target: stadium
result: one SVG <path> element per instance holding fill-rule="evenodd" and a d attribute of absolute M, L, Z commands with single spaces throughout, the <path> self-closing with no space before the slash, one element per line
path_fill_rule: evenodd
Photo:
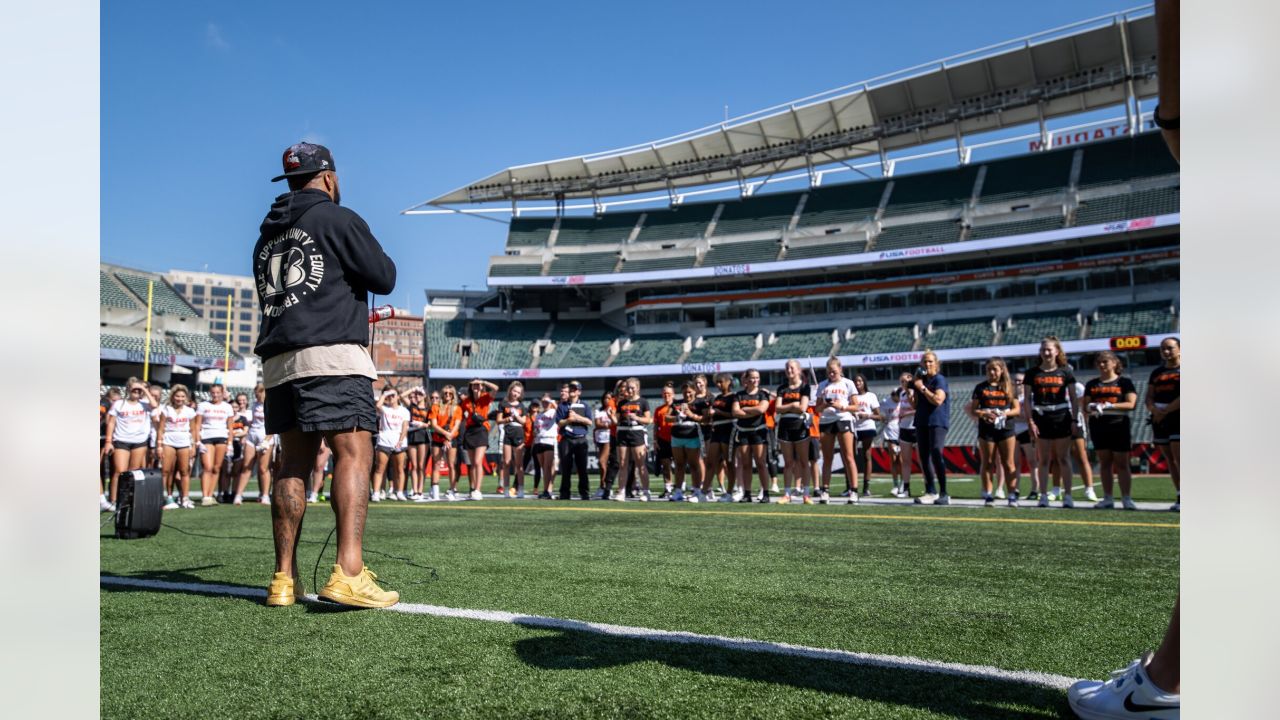
<path fill-rule="evenodd" d="M 1069 717 L 1064 689 L 1077 679 L 1103 676 L 1159 642 L 1178 581 L 1178 495 L 1144 400 L 1168 339 L 1180 342 L 1180 173 L 1156 125 L 1156 27 L 1150 6 L 1076 23 L 837 88 L 681 134 L 613 150 L 508 167 L 403 210 L 409 216 L 474 215 L 507 221 L 505 244 L 492 250 L 485 289 L 425 288 L 420 353 L 400 350 L 417 319 L 400 317 L 377 387 L 430 392 L 483 380 L 501 397 L 518 380 L 528 401 L 576 381 L 593 406 L 629 377 L 653 408 L 666 384 L 726 374 L 735 392 L 754 369 L 765 389 L 786 385 L 789 360 L 816 387 L 832 357 L 886 404 L 904 372 L 917 375 L 928 354 L 949 383 L 949 430 L 943 450 L 953 507 L 921 507 L 892 484 L 893 455 L 882 423 L 870 447 L 871 483 L 859 503 L 856 472 L 842 498 L 840 456 L 820 507 L 771 501 L 761 473 L 762 504 L 551 502 L 516 496 L 512 480 L 490 492 L 504 458 L 502 432 L 488 438 L 483 502 L 429 503 L 420 466 L 407 502 L 371 504 L 365 553 L 404 600 L 399 612 L 344 613 L 310 597 L 300 613 L 269 624 L 260 616 L 265 560 L 269 509 L 255 504 L 164 514 L 165 530 L 143 543 L 102 541 L 102 716 L 323 715 L 358 717 Z M 978 425 L 965 410 L 992 358 L 1004 358 L 1010 373 L 1035 368 L 1045 337 L 1055 336 L 1080 381 L 1094 377 L 1098 353 L 1113 352 L 1137 390 L 1128 460 L 1137 512 L 992 504 L 979 483 Z M 255 357 L 231 341 L 232 288 L 207 302 L 228 302 L 222 316 L 199 311 L 184 280 L 104 263 L 100 274 L 101 369 L 109 387 L 132 375 L 165 385 L 185 381 L 203 401 L 214 384 L 251 394 L 259 374 Z M 198 658 L 232 691 L 179 695 L 164 675 Z M 302 539 L 309 591 L 328 561 L 327 512 Z M 143 679 L 115 658 L 140 637 L 158 640 Z M 281 642 L 299 660 L 287 670 L 241 651 L 261 642 Z M 338 714 L 306 688 L 338 686 L 358 703 Z M 672 499 L 670 487 L 651 497 L 622 473 L 616 500 Z M 612 499 L 595 453 L 588 459 L 595 500 Z M 663 484 L 654 429 L 645 427 L 649 472 Z M 1093 497 L 1095 453 L 1074 480 Z M 434 467 L 467 485 L 466 460 Z M 193 606 L 215 620 L 196 629 L 181 624 Z M 374 356 L 390 324 L 370 323 Z M 339 666 L 326 659 L 334 644 L 351 650 Z M 163 642 L 182 625 L 183 643 Z M 917 479 L 923 458 L 906 461 Z"/>

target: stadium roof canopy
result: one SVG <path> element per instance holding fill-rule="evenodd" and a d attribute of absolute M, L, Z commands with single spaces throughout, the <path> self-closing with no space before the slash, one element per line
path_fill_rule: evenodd
<path fill-rule="evenodd" d="M 1156 36 L 1152 6 L 1144 6 L 1001 43 L 817 94 L 672 137 L 606 152 L 511 167 L 407 210 L 411 212 L 428 205 L 603 197 L 667 191 L 674 204 L 678 189 L 717 183 L 745 183 L 750 178 L 826 165 L 879 155 L 883 162 L 887 151 L 955 138 L 958 147 L 965 135 L 1039 122 L 1043 136 L 1045 120 L 1123 104 L 1131 126 L 1136 125 L 1137 100 L 1156 95 Z"/>

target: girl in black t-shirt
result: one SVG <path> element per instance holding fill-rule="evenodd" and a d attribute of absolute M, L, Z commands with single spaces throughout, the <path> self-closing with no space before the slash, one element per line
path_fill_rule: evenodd
<path fill-rule="evenodd" d="M 727 373 L 719 373 L 714 378 L 719 394 L 711 400 L 708 416 L 711 427 L 710 439 L 707 444 L 707 459 L 703 487 L 704 493 L 710 493 L 712 483 L 724 472 L 721 502 L 731 502 L 736 480 L 734 470 L 732 443 L 734 428 L 733 403 L 736 395 L 732 392 L 733 378 Z"/>
<path fill-rule="evenodd" d="M 765 454 L 768 444 L 768 439 L 765 416 L 771 398 L 769 392 L 760 387 L 760 372 L 753 368 L 746 371 L 742 377 L 743 389 L 733 397 L 732 412 L 738 432 L 736 454 L 739 488 L 744 492 L 739 502 L 748 503 L 753 501 L 751 491 L 752 481 L 751 476 L 753 463 L 759 476 L 763 494 L 760 502 L 768 504 L 770 500 L 767 478 L 768 472 Z"/>
<path fill-rule="evenodd" d="M 1172 480 L 1176 491 L 1180 489 L 1180 342 L 1177 337 L 1168 337 L 1161 341 L 1160 351 L 1164 364 L 1152 372 L 1149 381 L 1145 401 L 1150 417 L 1154 438 L 1154 444 L 1165 452 Z M 1176 512 L 1180 511 L 1180 492 L 1177 500 L 1170 510 Z"/>
<path fill-rule="evenodd" d="M 701 455 L 702 442 L 700 429 L 703 418 L 708 412 L 709 402 L 696 396 L 697 389 L 693 381 L 684 382 L 682 389 L 683 400 L 676 402 L 671 430 L 675 491 L 672 496 L 673 501 L 684 498 L 684 475 L 687 466 L 692 477 L 693 495 L 686 497 L 691 501 L 701 502 L 705 500 L 703 489 L 703 463 Z"/>
<path fill-rule="evenodd" d="M 797 360 L 793 359 L 786 362 L 785 371 L 787 381 L 778 387 L 775 405 L 776 424 L 780 451 L 784 462 L 784 494 L 779 503 L 791 502 L 792 497 L 799 503 L 802 493 L 803 481 L 810 477 L 809 458 L 810 432 L 810 414 L 808 410 L 810 398 L 810 386 L 804 381 L 802 368 Z"/>
<path fill-rule="evenodd" d="M 965 412 L 978 423 L 978 444 L 981 461 L 982 496 L 986 507 L 995 504 L 992 492 L 998 464 L 1003 468 L 1009 490 L 1008 503 L 1010 507 L 1018 507 L 1018 491 L 1014 460 L 1016 442 L 1012 418 L 1019 416 L 1021 409 L 1006 364 L 1000 357 L 988 360 L 985 367 L 986 381 L 975 386 L 971 399 L 965 408 Z"/>
<path fill-rule="evenodd" d="M 1041 343 L 1039 355 L 1042 363 L 1025 372 L 1023 407 L 1030 410 L 1027 416 L 1029 431 L 1036 440 L 1041 467 L 1039 507 L 1049 507 L 1050 497 L 1046 487 L 1050 471 L 1054 475 L 1055 487 L 1063 490 L 1062 501 L 1064 509 L 1074 507 L 1071 492 L 1072 474 L 1069 459 L 1072 428 L 1077 412 L 1074 386 L 1076 382 L 1058 337 L 1048 335 Z"/>
<path fill-rule="evenodd" d="M 640 396 L 640 383 L 638 378 L 631 377 L 621 387 L 622 393 L 617 405 L 618 429 L 617 434 L 618 478 L 626 478 L 633 464 L 637 470 L 637 498 L 646 503 L 650 498 L 647 458 L 648 447 L 645 427 L 654 421 L 647 401 Z M 624 501 L 626 497 L 626 482 L 620 482 L 614 500 Z"/>
<path fill-rule="evenodd" d="M 1094 360 L 1100 376 L 1086 383 L 1084 397 L 1089 434 L 1099 461 L 1104 497 L 1094 505 L 1096 509 L 1114 509 L 1113 490 L 1113 475 L 1118 476 L 1122 497 L 1122 508 L 1135 511 L 1136 507 L 1130 495 L 1131 475 L 1128 458 L 1132 447 L 1130 416 L 1137 403 L 1136 387 L 1130 379 L 1120 375 L 1122 365 L 1118 357 L 1110 351 L 1102 351 Z"/>

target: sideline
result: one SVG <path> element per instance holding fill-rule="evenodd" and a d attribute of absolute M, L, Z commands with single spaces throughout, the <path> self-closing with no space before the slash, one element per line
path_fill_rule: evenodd
<path fill-rule="evenodd" d="M 401 603 L 384 610 L 404 614 L 475 620 L 661 642 L 710 646 L 719 648 L 804 658 L 891 669 L 902 669 L 1031 685 L 1064 690 L 1078 680 L 1066 676 L 1030 671 L 1014 671 L 988 666 L 933 661 L 914 657 L 875 654 L 677 631 L 615 625 L 499 611 L 455 608 L 421 604 Z M 101 587 L 131 587 L 212 595 L 265 598 L 266 589 L 207 583 L 187 583 L 104 575 L 100 575 Z M 310 593 L 303 602 L 331 605 Z"/>

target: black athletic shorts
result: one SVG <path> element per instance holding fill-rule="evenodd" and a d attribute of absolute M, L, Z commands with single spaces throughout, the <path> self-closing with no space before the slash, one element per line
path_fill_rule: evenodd
<path fill-rule="evenodd" d="M 985 422 L 978 422 L 978 438 L 985 441 L 994 442 L 1003 441 L 1015 435 L 1013 428 L 1007 426 L 1002 429 L 997 429 L 993 424 Z"/>
<path fill-rule="evenodd" d="M 768 445 L 768 437 L 767 428 L 762 425 L 760 427 L 752 429 L 738 429 L 736 441 L 736 446 L 741 446 Z"/>
<path fill-rule="evenodd" d="M 381 444 L 376 445 L 376 451 L 382 453 L 392 456 L 404 453 L 405 448 L 397 449 Z"/>
<path fill-rule="evenodd" d="M 114 442 L 113 445 L 114 450 L 132 451 L 137 449 L 148 448 L 148 440 L 135 443 L 130 443 Z"/>
<path fill-rule="evenodd" d="M 861 442 L 874 440 L 879 431 L 868 428 L 867 430 L 859 430 L 855 433 L 857 441 L 861 443 Z"/>
<path fill-rule="evenodd" d="M 643 447 L 647 445 L 645 432 L 642 430 L 635 430 L 619 429 L 617 437 L 617 444 L 621 447 Z"/>
<path fill-rule="evenodd" d="M 809 437 L 809 431 L 802 421 L 798 422 L 779 422 L 777 428 L 778 436 L 778 440 L 782 442 L 792 442 L 790 443 L 802 442 Z"/>
<path fill-rule="evenodd" d="M 672 459 L 673 455 L 672 450 L 672 444 L 671 440 L 664 440 L 660 438 L 656 438 L 656 459 L 660 462 L 668 459 Z"/>
<path fill-rule="evenodd" d="M 199 442 L 204 445 L 208 446 L 215 445 L 225 445 L 227 442 L 227 438 L 223 437 L 224 438 L 215 438 L 201 439 Z M 144 445 L 147 443 L 142 443 L 139 445 Z"/>
<path fill-rule="evenodd" d="M 412 429 L 408 432 L 407 439 L 408 445 L 412 446 L 427 445 L 427 431 L 424 427 L 417 429 Z"/>
<path fill-rule="evenodd" d="M 836 420 L 836 421 L 820 424 L 820 431 L 824 434 L 830 434 L 853 433 L 853 422 L 850 420 Z"/>
<path fill-rule="evenodd" d="M 1035 413 L 1035 421 L 1040 438 L 1047 440 L 1065 439 L 1072 437 L 1072 427 L 1074 423 L 1071 413 L 1067 410 L 1060 410 L 1042 414 Z"/>
<path fill-rule="evenodd" d="M 532 447 L 532 453 L 535 457 L 541 453 L 555 450 L 556 446 L 545 443 L 535 443 Z"/>
<path fill-rule="evenodd" d="M 1073 439 L 1085 439 L 1085 428 L 1081 425 L 1073 421 L 1071 429 Z"/>
<path fill-rule="evenodd" d="M 1179 412 L 1175 411 L 1166 415 L 1162 421 L 1157 423 L 1152 419 L 1152 426 L 1154 438 L 1154 444 L 1159 445 L 1164 445 L 1174 441 L 1180 442 Z"/>
<path fill-rule="evenodd" d="M 514 426 L 509 425 L 504 426 L 503 441 L 504 446 L 519 447 L 525 445 L 525 431 L 523 426 Z"/>
<path fill-rule="evenodd" d="M 908 428 L 899 428 L 899 442 L 902 443 L 917 444 L 917 435 L 914 427 Z"/>
<path fill-rule="evenodd" d="M 732 444 L 733 438 L 734 426 L 730 423 L 720 425 L 712 426 L 709 443 Z"/>
<path fill-rule="evenodd" d="M 487 428 L 483 425 L 477 425 L 466 430 L 463 440 L 463 445 L 466 449 L 471 450 L 482 448 L 487 448 L 489 441 L 489 433 Z"/>
<path fill-rule="evenodd" d="M 1088 418 L 1089 434 L 1095 451 L 1130 452 L 1132 448 L 1131 433 L 1131 422 L 1128 416 L 1110 417 L 1105 416 L 1101 418 Z"/>
<path fill-rule="evenodd" d="M 300 378 L 267 389 L 265 407 L 265 430 L 267 434 L 280 434 L 296 429 L 306 433 L 357 429 L 376 434 L 378 430 L 377 413 L 373 397 L 372 380 L 362 376 L 316 376 Z"/>
<path fill-rule="evenodd" d="M 1019 432 L 1016 436 L 1018 445 L 1032 444 L 1034 441 L 1030 433 L 1029 429 Z"/>

